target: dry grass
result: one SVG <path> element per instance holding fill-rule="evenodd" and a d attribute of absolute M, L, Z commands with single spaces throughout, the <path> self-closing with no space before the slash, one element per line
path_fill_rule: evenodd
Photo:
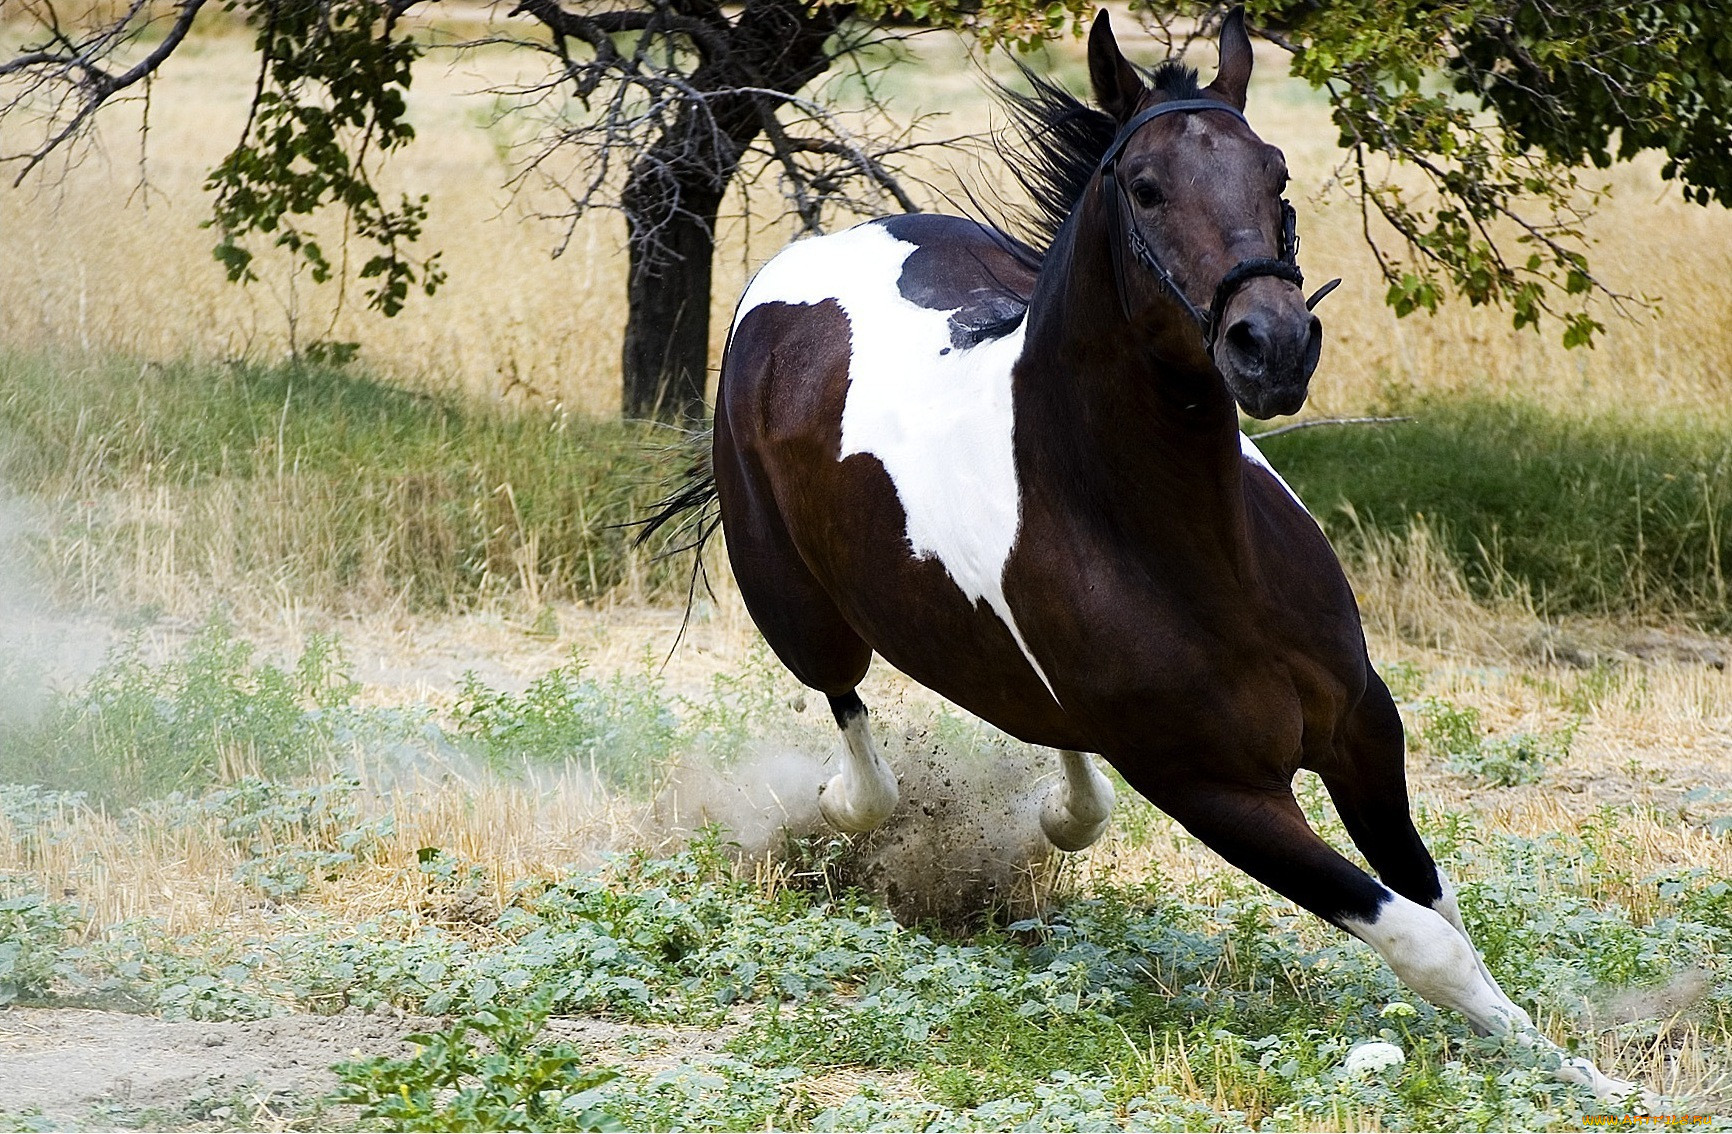
<path fill-rule="evenodd" d="M 53 344 L 168 359 L 184 356 L 278 358 L 290 345 L 325 338 L 360 341 L 366 360 L 404 379 L 496 397 L 535 393 L 579 410 L 607 415 L 617 410 L 617 363 L 623 310 L 622 229 L 614 215 L 598 215 L 578 225 L 563 259 L 548 258 L 563 234 L 558 224 L 523 219 L 557 202 L 541 190 L 516 200 L 503 190 L 516 123 L 488 126 L 496 105 L 484 91 L 518 77 L 526 61 L 503 48 L 434 56 L 420 72 L 410 106 L 420 136 L 389 174 L 394 182 L 433 193 L 428 245 L 445 249 L 452 281 L 437 299 L 416 301 L 395 321 L 368 315 L 354 298 L 334 315 L 335 292 L 286 275 L 280 260 L 249 290 L 229 286 L 210 257 L 211 234 L 196 227 L 209 206 L 201 187 L 205 173 L 237 136 L 250 81 L 245 38 L 231 32 L 199 38 L 163 72 L 152 94 L 147 176 L 140 180 L 136 131 L 142 104 L 119 107 L 104 124 L 103 142 L 63 177 L 0 193 L 1 339 L 15 346 Z M 1519 391 L 1548 403 L 1593 406 L 1713 407 L 1724 400 L 1732 367 L 1732 219 L 1724 209 L 1686 205 L 1657 178 L 1657 162 L 1645 159 L 1609 174 L 1616 196 L 1592 227 L 1596 269 L 1624 291 L 1662 294 L 1665 316 L 1636 323 L 1617 321 L 1600 349 L 1563 354 L 1552 336 L 1509 330 L 1506 313 L 1451 304 L 1439 317 L 1397 320 L 1384 306 L 1356 212 L 1326 190 L 1341 155 L 1321 102 L 1284 76 L 1279 52 L 1268 49 L 1252 97 L 1253 120 L 1289 157 L 1310 275 L 1348 280 L 1324 310 L 1330 340 L 1315 388 L 1313 409 L 1336 414 L 1375 405 L 1393 389 Z M 994 117 L 959 41 L 934 36 L 917 47 L 923 68 L 892 71 L 887 81 L 898 112 L 945 111 L 928 129 L 948 134 L 984 129 Z M 713 308 L 715 353 L 747 269 L 774 253 L 788 230 L 765 220 L 775 205 L 757 200 L 752 225 L 736 217 L 722 232 Z M 997 184 L 999 171 L 961 155 L 921 172 L 925 204 L 943 208 L 958 179 Z M 1046 61 L 1074 85 L 1081 82 L 1080 44 L 1057 44 Z"/>

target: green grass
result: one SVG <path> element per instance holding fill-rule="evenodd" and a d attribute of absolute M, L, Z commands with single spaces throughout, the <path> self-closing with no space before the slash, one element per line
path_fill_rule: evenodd
<path fill-rule="evenodd" d="M 536 601 L 594 598 L 625 584 L 676 595 L 686 579 L 681 563 L 655 561 L 630 547 L 631 532 L 613 525 L 644 516 L 692 453 L 665 433 L 540 409 L 514 411 L 395 388 L 354 369 L 300 364 L 266 367 L 61 360 L 0 352 L 0 481 L 29 498 L 53 503 L 53 531 L 40 543 L 52 576 L 81 596 L 152 601 L 164 587 L 239 584 L 336 605 L 384 598 L 422 607 L 462 606 L 508 591 Z M 1266 450 L 1350 558 L 1370 535 L 1402 534 L 1418 520 L 1437 533 L 1479 594 L 1526 590 L 1541 612 L 1688 617 L 1719 629 L 1732 627 L 1726 573 L 1732 561 L 1732 419 L 1572 414 L 1523 402 L 1433 398 L 1397 408 L 1416 420 L 1386 427 L 1315 429 L 1269 440 Z"/>
<path fill-rule="evenodd" d="M 630 546 L 631 533 L 613 525 L 642 516 L 684 468 L 692 451 L 662 432 L 539 409 L 514 411 L 395 388 L 352 368 L 135 363 L 0 353 L 0 480 L 29 499 L 49 502 L 52 529 L 36 542 L 52 578 L 76 599 L 111 598 L 150 606 L 178 588 L 267 590 L 333 606 L 394 600 L 415 607 L 460 607 L 507 592 L 538 601 L 593 598 L 625 585 L 673 597 L 683 592 L 684 564 L 653 560 Z M 1309 430 L 1269 440 L 1266 449 L 1349 558 L 1373 535 L 1401 535 L 1417 521 L 1431 527 L 1481 595 L 1525 591 L 1544 615 L 1583 613 L 1689 618 L 1718 629 L 1732 628 L 1726 573 L 1732 560 L 1732 419 L 1628 415 L 1584 417 L 1519 401 L 1432 398 L 1396 408 L 1416 419 L 1396 426 Z"/>
<path fill-rule="evenodd" d="M 1732 628 L 1725 573 L 1732 570 L 1732 418 L 1579 416 L 1519 401 L 1429 399 L 1396 408 L 1414 421 L 1381 426 L 1314 429 L 1270 439 L 1264 449 L 1348 556 L 1368 533 L 1401 533 L 1419 519 L 1440 535 L 1478 592 L 1486 596 L 1522 587 L 1543 614 L 1683 615 L 1719 629 Z"/>
<path fill-rule="evenodd" d="M 149 597 L 147 588 L 229 581 L 266 586 L 304 601 L 399 600 L 418 607 L 461 606 L 505 590 L 529 590 L 531 599 L 592 598 L 631 580 L 648 589 L 674 581 L 677 568 L 652 563 L 629 546 L 634 533 L 613 525 L 640 517 L 660 494 L 678 457 L 666 432 L 545 410 L 515 411 L 393 387 L 353 368 L 137 362 L 0 353 L 0 479 L 10 490 L 53 507 L 53 529 L 46 541 L 52 576 L 64 586 L 85 579 L 82 597 Z"/>

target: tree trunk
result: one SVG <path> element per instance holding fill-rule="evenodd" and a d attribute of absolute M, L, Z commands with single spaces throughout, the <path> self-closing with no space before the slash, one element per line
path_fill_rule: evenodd
<path fill-rule="evenodd" d="M 710 292 L 717 212 L 747 148 L 763 129 L 779 100 L 765 91 L 793 93 L 829 67 L 825 44 L 852 8 L 837 3 L 812 8 L 806 0 L 747 0 L 736 23 L 729 24 L 718 5 L 709 7 L 719 22 L 715 32 L 726 37 L 727 50 L 711 54 L 688 78 L 690 89 L 710 94 L 700 105 L 689 99 L 660 138 L 633 164 L 620 200 L 628 222 L 628 311 L 623 353 L 623 411 L 626 416 L 692 426 L 704 421 L 708 363 Z"/>
<path fill-rule="evenodd" d="M 665 215 L 658 226 L 642 225 L 628 209 L 628 310 L 623 349 L 623 413 L 627 418 L 650 419 L 683 425 L 701 424 L 705 415 L 714 230 L 720 200 L 703 190 L 688 187 L 681 192 L 679 208 Z"/>

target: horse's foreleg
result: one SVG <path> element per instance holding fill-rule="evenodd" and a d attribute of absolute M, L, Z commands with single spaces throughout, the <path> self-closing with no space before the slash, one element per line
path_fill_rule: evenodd
<path fill-rule="evenodd" d="M 1475 1029 L 1485 1034 L 1511 1034 L 1528 1045 L 1560 1055 L 1557 1078 L 1589 1087 L 1600 1099 L 1622 1099 L 1635 1091 L 1635 1084 L 1606 1077 L 1587 1060 L 1566 1056 L 1535 1029 L 1528 1014 L 1506 996 L 1485 971 L 1476 951 L 1460 928 L 1436 908 L 1407 898 L 1378 883 L 1334 851 L 1311 829 L 1290 790 L 1194 782 L 1164 784 L 1151 798 L 1225 859 L 1283 895 L 1370 944 L 1404 983 L 1431 1003 L 1461 1012 Z"/>
<path fill-rule="evenodd" d="M 1413 824 L 1405 773 L 1405 743 L 1403 727 L 1395 703 L 1380 678 L 1372 671 L 1364 698 L 1349 719 L 1340 763 L 1319 769 L 1325 784 L 1351 838 L 1384 883 L 1400 895 L 1437 912 L 1471 944 L 1450 881 L 1437 866 Z M 1474 951 L 1482 973 L 1495 989 L 1498 983 Z"/>
<path fill-rule="evenodd" d="M 1063 779 L 1045 796 L 1040 817 L 1042 829 L 1049 841 L 1062 851 L 1080 851 L 1093 843 L 1106 831 L 1115 801 L 1115 792 L 1110 780 L 1095 764 L 1089 755 L 1069 750 L 1058 750 Z"/>
<path fill-rule="evenodd" d="M 829 825 L 843 832 L 860 833 L 875 829 L 889 818 L 899 801 L 899 787 L 895 776 L 879 752 L 870 732 L 866 707 L 855 692 L 829 697 L 833 714 L 844 738 L 845 746 L 842 771 L 820 789 L 819 806 L 822 816 Z"/>

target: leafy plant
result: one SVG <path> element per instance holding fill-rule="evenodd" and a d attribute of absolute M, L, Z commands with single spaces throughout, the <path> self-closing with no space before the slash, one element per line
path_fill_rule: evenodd
<path fill-rule="evenodd" d="M 471 672 L 463 676 L 455 709 L 458 735 L 469 742 L 496 768 L 509 768 L 522 761 L 541 763 L 572 762 L 592 770 L 602 782 L 617 788 L 641 790 L 651 787 L 670 756 L 679 724 L 662 696 L 660 682 L 647 676 L 616 675 L 599 680 L 586 676 L 587 664 L 574 648 L 567 662 L 536 678 L 520 696 L 487 687 Z"/>
<path fill-rule="evenodd" d="M 157 666 L 146 661 L 138 633 L 119 645 L 81 690 L 55 698 L 36 722 L 0 722 L 0 778 L 87 792 L 103 803 L 126 804 L 185 790 L 197 791 L 223 779 L 251 775 L 279 777 L 305 771 L 336 752 L 336 729 L 329 711 L 348 704 L 356 689 L 336 641 L 315 635 L 291 669 L 255 661 L 253 645 L 237 638 L 226 621 L 214 616 L 175 657 Z"/>
<path fill-rule="evenodd" d="M 1449 769 L 1493 786 L 1513 786 L 1539 782 L 1549 764 L 1561 762 L 1567 755 L 1581 721 L 1579 716 L 1565 727 L 1549 734 L 1518 732 L 1506 737 L 1486 737 L 1481 728 L 1479 711 L 1471 706 L 1459 706 L 1435 696 L 1422 701 L 1420 738 L 1429 750 L 1445 758 Z"/>
<path fill-rule="evenodd" d="M 406 1131 L 602 1131 L 623 1129 L 618 1122 L 596 1104 L 595 1089 L 619 1076 L 615 1069 L 593 1067 L 585 1053 L 565 1041 L 537 1047 L 548 1013 L 545 1003 L 515 1007 L 497 1006 L 464 1016 L 442 1032 L 412 1034 L 406 1039 L 420 1050 L 408 1058 L 376 1057 L 339 1063 L 334 1069 L 342 1083 L 332 1101 L 360 1106 L 362 1119 L 383 1123 L 388 1129 Z"/>
<path fill-rule="evenodd" d="M 0 887 L 0 1008 L 17 1001 L 39 999 L 47 994 L 70 930 L 78 919 L 76 908 L 68 904 L 51 902 L 41 894 L 7 895 Z"/>

